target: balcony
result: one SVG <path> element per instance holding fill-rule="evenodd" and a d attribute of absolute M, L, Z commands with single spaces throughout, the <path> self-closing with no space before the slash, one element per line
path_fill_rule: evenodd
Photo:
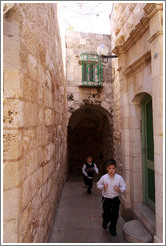
<path fill-rule="evenodd" d="M 103 86 L 103 68 L 102 59 L 97 54 L 89 53 L 82 53 L 81 56 L 82 75 L 82 81 L 80 85 L 78 86 L 83 87 L 93 87 L 102 88 Z"/>

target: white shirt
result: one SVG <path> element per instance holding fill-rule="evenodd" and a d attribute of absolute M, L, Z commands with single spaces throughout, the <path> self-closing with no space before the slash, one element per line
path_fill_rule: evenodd
<path fill-rule="evenodd" d="M 86 164 L 84 164 L 82 168 L 82 171 L 85 176 L 88 177 L 86 170 L 85 172 L 86 166 Z M 94 162 L 94 169 L 96 173 L 99 173 L 99 171 L 96 164 Z M 92 163 L 87 163 L 90 165 L 92 165 Z M 89 178 L 91 178 L 90 176 Z"/>
<path fill-rule="evenodd" d="M 120 196 L 118 195 L 126 190 L 126 184 L 125 182 L 121 176 L 117 174 L 115 174 L 113 178 L 110 177 L 108 173 L 104 175 L 103 175 L 97 183 L 97 188 L 102 190 L 102 196 L 108 198 L 113 198 L 117 196 Z M 119 187 L 120 188 L 120 192 L 115 191 L 115 185 Z M 108 185 L 107 189 L 104 189 L 104 184 L 108 184 Z"/>

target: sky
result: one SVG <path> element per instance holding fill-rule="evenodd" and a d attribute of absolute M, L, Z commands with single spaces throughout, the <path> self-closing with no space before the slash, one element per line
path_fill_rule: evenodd
<path fill-rule="evenodd" d="M 82 2 L 74 1 L 67 1 L 65 2 L 59 2 L 58 5 L 61 15 L 61 22 L 62 22 L 65 29 L 72 30 L 80 32 L 98 33 L 105 34 L 110 34 L 110 27 L 109 16 L 111 12 L 112 8 L 112 2 L 110 1 L 86 1 Z"/>

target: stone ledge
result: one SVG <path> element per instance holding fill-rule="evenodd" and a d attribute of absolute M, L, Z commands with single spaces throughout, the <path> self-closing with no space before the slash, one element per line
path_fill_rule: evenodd
<path fill-rule="evenodd" d="M 99 88 L 100 89 L 104 87 L 103 85 L 98 85 L 100 86 L 96 85 L 78 85 L 78 87 L 83 88 Z"/>
<path fill-rule="evenodd" d="M 149 19 L 145 16 L 143 16 L 140 21 L 135 27 L 135 28 L 130 34 L 130 35 L 126 41 L 125 38 L 126 37 L 121 37 L 120 42 L 119 44 L 117 40 L 117 43 L 113 49 L 112 52 L 118 56 L 125 53 L 135 44 L 137 40 L 139 40 L 142 35 L 146 32 L 149 27 Z"/>
<path fill-rule="evenodd" d="M 125 238 L 128 242 L 135 243 L 152 243 L 153 241 L 152 237 L 141 224 L 138 220 L 133 220 L 126 223 L 125 224 L 123 228 Z"/>
<path fill-rule="evenodd" d="M 128 77 L 138 70 L 139 69 L 144 67 L 148 65 L 146 64 L 149 64 L 151 60 L 151 54 L 149 50 L 147 53 L 146 53 L 134 62 L 129 66 L 127 67 L 123 73 L 126 77 Z"/>

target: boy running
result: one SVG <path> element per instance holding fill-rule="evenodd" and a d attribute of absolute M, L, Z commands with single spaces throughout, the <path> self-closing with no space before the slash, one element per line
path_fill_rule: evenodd
<path fill-rule="evenodd" d="M 86 163 L 83 165 L 82 170 L 82 171 L 84 175 L 84 182 L 85 184 L 88 188 L 88 190 L 87 190 L 89 194 L 91 194 L 91 190 L 93 183 L 93 175 L 95 171 L 98 175 L 99 173 L 99 171 L 96 164 L 94 163 L 91 155 L 87 155 L 86 159 Z"/>
<path fill-rule="evenodd" d="M 126 184 L 122 177 L 114 172 L 116 172 L 116 161 L 113 159 L 109 159 L 106 164 L 106 166 L 107 174 L 103 175 L 97 183 L 97 187 L 102 190 L 103 211 L 102 218 L 103 216 L 103 225 L 102 225 L 104 229 L 107 229 L 108 223 L 111 222 L 109 226 L 109 231 L 112 236 L 116 236 L 117 235 L 116 230 L 116 225 L 118 220 L 119 212 L 119 208 L 120 204 L 119 195 L 126 190 Z"/>

